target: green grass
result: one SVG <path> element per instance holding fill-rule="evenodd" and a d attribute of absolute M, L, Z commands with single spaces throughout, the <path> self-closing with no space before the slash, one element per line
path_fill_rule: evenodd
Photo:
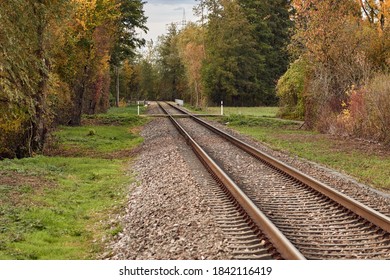
<path fill-rule="evenodd" d="M 225 116 L 236 115 L 245 115 L 249 116 L 266 117 L 274 118 L 277 114 L 279 109 L 278 107 L 224 107 L 224 114 Z M 212 114 L 220 114 L 221 112 L 221 108 L 219 107 L 208 107 L 203 110 L 195 110 L 192 108 L 193 111 L 197 113 Z"/>
<path fill-rule="evenodd" d="M 252 127 L 256 126 L 272 128 L 287 128 L 293 126 L 294 128 L 297 124 L 297 122 L 286 120 L 282 120 L 273 118 L 265 117 L 259 117 L 243 115 L 231 114 L 231 115 L 223 118 L 224 122 L 229 124 L 233 126 L 245 126 Z"/>
<path fill-rule="evenodd" d="M 110 108 L 106 114 L 89 115 L 85 115 L 83 119 L 90 120 L 94 120 L 99 121 L 100 124 L 113 125 L 132 125 L 130 126 L 142 125 L 146 122 L 145 118 L 142 118 L 136 115 L 138 112 L 137 105 L 132 105 L 130 106 L 117 108 L 117 107 Z M 146 108 L 140 105 L 140 114 L 143 114 L 146 110 Z"/>
<path fill-rule="evenodd" d="M 298 156 L 324 165 L 352 176 L 356 178 L 360 181 L 371 185 L 377 188 L 390 190 L 390 157 L 376 153 L 370 153 L 361 148 L 360 144 L 350 140 L 338 139 L 311 131 L 299 130 L 299 124 L 292 122 L 266 119 L 260 120 L 255 118 L 234 116 L 233 118 L 225 118 L 224 121 L 229 122 L 229 126 L 242 133 L 250 136 L 257 140 L 267 144 L 275 150 L 279 150 L 286 151 L 292 155 Z"/>
<path fill-rule="evenodd" d="M 129 127 L 123 126 L 84 126 L 82 127 L 61 127 L 55 134 L 61 146 L 65 150 L 76 150 L 81 154 L 91 154 L 94 152 L 99 155 L 125 150 L 130 150 L 141 143 L 142 143 L 143 139 L 135 134 L 131 133 Z"/>
<path fill-rule="evenodd" d="M 112 212 L 115 207 L 119 207 L 124 203 L 126 186 L 130 182 L 130 178 L 125 176 L 124 167 L 125 161 L 83 158 L 39 157 L 20 160 L 8 160 L 0 162 L 0 171 L 15 175 L 21 174 L 28 177 L 40 178 L 42 185 L 37 182 L 31 185 L 17 186 L 3 186 L 0 190 L 1 201 L 0 212 L 0 259 L 85 259 L 94 258 L 94 253 L 99 252 L 99 244 L 92 241 L 100 238 L 105 230 L 105 224 L 100 224 L 100 220 L 107 219 L 107 211 Z"/>
<path fill-rule="evenodd" d="M 123 150 L 130 150 L 143 142 L 137 133 L 139 124 L 144 124 L 145 120 L 134 115 L 130 108 L 111 109 L 108 115 L 100 115 L 96 118 L 109 120 L 116 119 L 108 124 L 83 127 L 63 127 L 56 133 L 54 149 L 60 156 L 39 156 L 18 160 L 8 160 L 0 161 L 0 259 L 58 259 L 62 260 L 77 259 L 96 259 L 104 250 L 103 236 L 112 237 L 121 232 L 121 226 L 109 223 L 109 215 L 117 212 L 125 205 L 128 186 L 133 179 L 126 173 L 130 159 Z M 117 115 L 126 120 L 126 124 L 116 122 Z M 62 155 L 65 148 L 69 150 L 67 154 Z"/>
<path fill-rule="evenodd" d="M 107 114 L 101 114 L 88 116 L 84 116 L 84 121 L 85 125 L 80 127 L 67 127 L 63 126 L 58 128 L 54 135 L 56 140 L 54 150 L 62 155 L 82 156 L 108 158 L 115 158 L 128 157 L 134 147 L 142 143 L 143 139 L 137 133 L 138 128 L 148 122 L 148 118 L 137 116 L 137 108 L 132 106 L 121 108 L 111 108 Z"/>

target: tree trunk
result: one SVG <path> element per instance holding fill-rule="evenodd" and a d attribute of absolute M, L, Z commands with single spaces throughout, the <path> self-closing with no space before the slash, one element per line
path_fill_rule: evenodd
<path fill-rule="evenodd" d="M 32 116 L 33 121 L 32 122 L 31 132 L 30 155 L 34 152 L 41 152 L 43 149 L 48 129 L 48 125 L 46 120 L 47 106 L 46 99 L 47 85 L 49 77 L 48 76 L 49 64 L 45 57 L 44 40 L 44 34 L 46 25 L 44 11 L 34 9 L 34 12 L 37 17 L 38 22 L 36 32 L 37 30 L 37 49 L 36 54 L 37 60 L 39 64 L 39 80 L 37 86 L 36 92 L 32 95 L 35 102 L 35 116 Z"/>
<path fill-rule="evenodd" d="M 81 120 L 83 109 L 83 100 L 85 95 L 87 78 L 88 74 L 88 67 L 89 66 L 85 65 L 83 71 L 82 80 L 81 80 L 79 85 L 76 86 L 75 93 L 74 103 L 73 106 L 74 106 L 72 118 L 70 124 L 70 125 L 75 126 L 80 126 L 81 124 Z"/>
<path fill-rule="evenodd" d="M 119 98 L 120 93 L 119 80 L 119 67 L 117 66 L 113 66 L 115 67 L 116 77 L 116 107 L 119 107 L 120 98 Z"/>

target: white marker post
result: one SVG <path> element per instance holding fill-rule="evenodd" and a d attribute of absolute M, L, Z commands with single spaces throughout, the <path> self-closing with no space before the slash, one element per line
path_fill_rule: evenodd
<path fill-rule="evenodd" d="M 137 106 L 138 104 L 137 109 L 138 107 L 137 113 L 138 111 L 138 115 L 139 117 L 140 113 L 139 101 L 137 101 Z"/>
<path fill-rule="evenodd" d="M 221 101 L 221 114 L 222 116 L 224 112 L 223 111 L 223 101 Z"/>

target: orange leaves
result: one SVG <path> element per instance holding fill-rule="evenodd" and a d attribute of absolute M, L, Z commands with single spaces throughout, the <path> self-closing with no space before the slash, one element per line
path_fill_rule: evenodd
<path fill-rule="evenodd" d="M 301 46 L 300 53 L 303 58 L 307 59 L 313 71 L 305 82 L 305 87 L 308 91 L 308 101 L 305 105 L 306 113 L 306 121 L 322 131 L 331 132 L 341 135 L 346 135 L 378 140 L 390 143 L 390 115 L 389 111 L 390 101 L 390 87 L 388 71 L 390 64 L 390 36 L 389 32 L 390 0 L 347 0 L 343 1 L 329 0 L 293 0 L 293 4 L 297 12 L 296 21 L 297 31 L 294 38 L 295 46 Z"/>
<path fill-rule="evenodd" d="M 390 99 L 389 92 L 390 88 L 389 75 L 383 74 L 378 74 L 366 85 L 359 88 L 352 87 L 348 92 L 346 101 L 342 104 L 343 108 L 340 114 L 337 115 L 335 126 L 335 132 L 339 134 L 345 134 L 352 136 L 390 143 L 390 114 L 388 109 L 390 105 Z"/>

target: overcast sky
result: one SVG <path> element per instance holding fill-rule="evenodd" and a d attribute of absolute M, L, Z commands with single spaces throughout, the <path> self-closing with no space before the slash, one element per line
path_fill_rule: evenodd
<path fill-rule="evenodd" d="M 185 9 L 185 15 L 186 21 L 196 21 L 196 18 L 193 14 L 193 7 L 198 3 L 194 0 L 145 0 L 146 4 L 144 6 L 145 14 L 148 18 L 147 26 L 149 30 L 147 34 L 142 34 L 142 37 L 148 40 L 152 39 L 155 43 L 158 36 L 166 33 L 166 28 L 170 23 L 175 22 L 182 22 L 183 18 L 183 9 Z"/>

